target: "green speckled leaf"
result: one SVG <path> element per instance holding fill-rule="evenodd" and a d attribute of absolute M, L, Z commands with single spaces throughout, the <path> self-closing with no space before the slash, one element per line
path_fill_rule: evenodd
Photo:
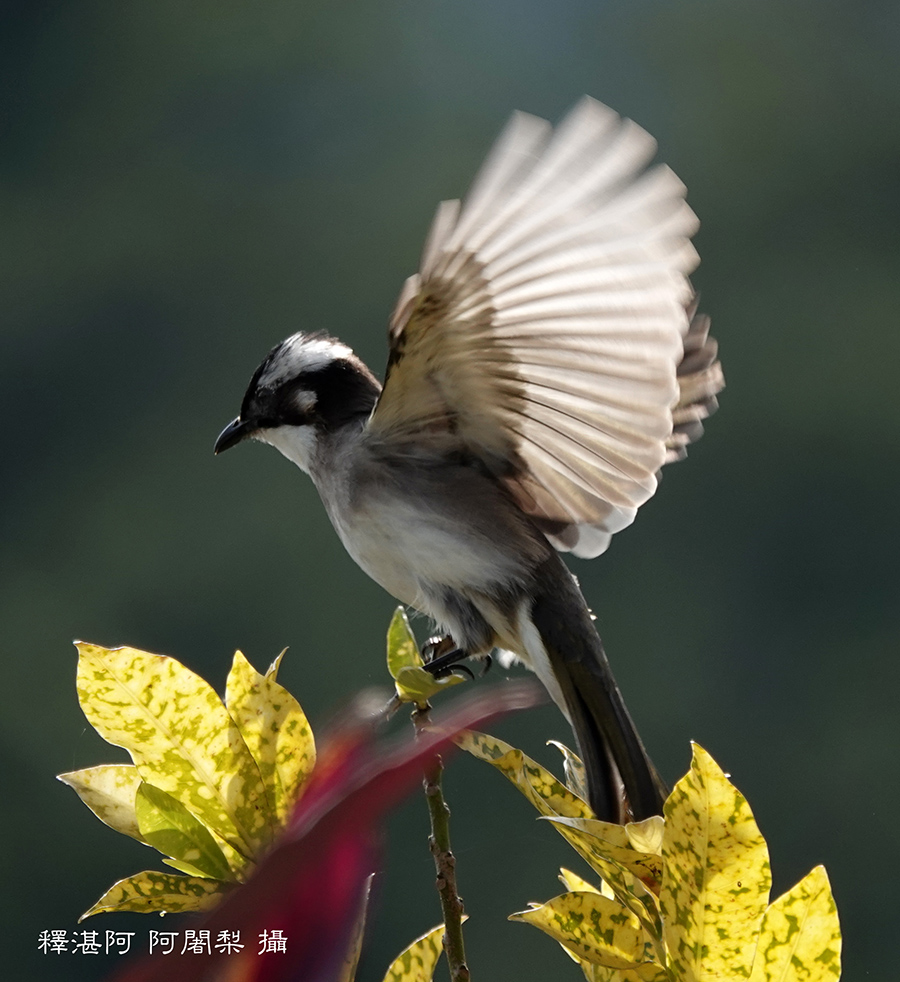
<path fill-rule="evenodd" d="M 415 667 L 405 667 L 400 669 L 395 679 L 395 687 L 397 695 L 401 701 L 413 703 L 421 708 L 432 698 L 443 690 L 466 680 L 458 675 L 449 675 L 437 679 L 423 668 Z"/>
<path fill-rule="evenodd" d="M 178 800 L 151 785 L 143 782 L 138 788 L 135 799 L 135 812 L 142 837 L 148 843 L 166 856 L 190 866 L 192 872 L 196 870 L 200 875 L 219 880 L 230 880 L 234 878 L 223 853 L 208 831 Z"/>
<path fill-rule="evenodd" d="M 440 924 L 416 940 L 395 959 L 384 977 L 384 982 L 431 982 L 435 968 L 442 952 L 442 937 L 445 925 Z"/>
<path fill-rule="evenodd" d="M 548 771 L 517 749 L 497 738 L 475 731 L 465 731 L 455 741 L 459 747 L 476 757 L 490 763 L 503 773 L 528 799 L 543 816 L 564 816 L 576 818 L 592 818 L 593 814 L 588 804 L 572 792 Z"/>
<path fill-rule="evenodd" d="M 316 752 L 312 730 L 299 703 L 276 679 L 280 655 L 265 676 L 255 670 L 241 652 L 236 651 L 226 686 L 226 706 L 256 762 L 265 785 L 273 828 L 284 824 L 294 804 L 302 792 L 315 764 Z"/>
<path fill-rule="evenodd" d="M 443 690 L 464 681 L 459 675 L 450 675 L 437 679 L 423 668 L 424 663 L 404 609 L 399 606 L 394 613 L 387 634 L 387 667 L 395 683 L 396 694 L 400 701 L 412 703 L 421 708 L 432 698 Z"/>
<path fill-rule="evenodd" d="M 592 891 L 566 893 L 530 910 L 511 915 L 509 919 L 534 925 L 562 944 L 581 959 L 591 963 L 619 969 L 634 967 L 653 958 L 652 946 L 648 942 L 637 918 L 617 902 Z"/>
<path fill-rule="evenodd" d="M 207 827 L 217 844 L 223 852 L 228 862 L 230 869 L 236 874 L 236 878 L 243 881 L 251 875 L 257 863 L 248 859 L 240 853 L 225 839 L 217 833 L 214 829 Z"/>
<path fill-rule="evenodd" d="M 665 805 L 663 886 L 660 901 L 665 923 L 665 940 L 675 977 L 686 982 L 748 978 L 771 885 L 768 850 L 747 802 L 708 754 L 695 743 L 691 771 L 677 783 Z"/>
<path fill-rule="evenodd" d="M 95 645 L 79 643 L 78 689 L 80 703 L 90 723 L 108 742 L 127 749 L 144 780 L 177 798 L 203 823 L 220 835 L 248 860 L 270 841 L 264 786 L 258 768 L 239 731 L 215 691 L 205 681 L 174 659 L 126 647 L 110 650 Z"/>
<path fill-rule="evenodd" d="M 153 871 L 144 871 L 115 883 L 88 911 L 81 916 L 80 921 L 101 912 L 128 911 L 143 913 L 175 913 L 208 910 L 217 903 L 225 885 L 218 881 Z"/>
<path fill-rule="evenodd" d="M 769 907 L 763 919 L 762 928 L 750 978 L 751 982 L 834 982 L 841 977 L 841 932 L 836 908 L 825 869 L 819 866 Z"/>
<path fill-rule="evenodd" d="M 390 674 L 396 681 L 401 670 L 405 668 L 417 667 L 421 668 L 424 663 L 411 628 L 404 608 L 397 606 L 389 626 L 387 634 L 387 665 Z"/>
<path fill-rule="evenodd" d="M 58 775 L 58 779 L 74 789 L 81 799 L 99 819 L 111 828 L 143 842 L 135 814 L 135 795 L 142 779 L 134 765 L 117 764 L 112 765 L 101 765 Z"/>

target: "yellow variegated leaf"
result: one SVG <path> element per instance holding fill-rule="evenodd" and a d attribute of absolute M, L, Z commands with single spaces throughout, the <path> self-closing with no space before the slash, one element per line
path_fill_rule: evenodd
<path fill-rule="evenodd" d="M 189 876 L 210 879 L 209 874 L 187 862 L 167 857 L 162 857 L 162 862 L 167 865 Z M 231 881 L 235 877 L 229 877 Z"/>
<path fill-rule="evenodd" d="M 207 826 L 213 838 L 224 854 L 231 870 L 236 874 L 236 879 L 245 880 L 255 868 L 255 862 L 236 850 L 231 844 L 213 829 Z"/>
<path fill-rule="evenodd" d="M 671 982 L 671 975 L 660 966 L 651 963 L 647 963 L 635 969 L 623 972 L 621 978 L 621 982 Z M 609 982 L 619 982 L 619 979 L 611 978 Z M 606 980 L 597 979 L 597 982 L 606 982 Z"/>
<path fill-rule="evenodd" d="M 81 799 L 101 821 L 113 829 L 143 842 L 135 814 L 135 794 L 143 779 L 133 765 L 115 764 L 97 766 L 58 775 L 58 779 L 74 789 Z"/>
<path fill-rule="evenodd" d="M 548 934 L 582 959 L 591 963 L 612 968 L 632 968 L 653 958 L 652 947 L 647 941 L 638 919 L 619 903 L 592 891 L 566 893 L 530 910 L 511 915 L 509 919 L 532 924 Z"/>
<path fill-rule="evenodd" d="M 566 868 L 561 868 L 559 879 L 566 888 L 568 892 L 596 892 L 610 899 L 617 899 L 616 894 L 605 880 L 599 878 L 598 885 L 592 884 Z"/>
<path fill-rule="evenodd" d="M 144 871 L 117 882 L 87 911 L 81 916 L 80 921 L 97 913 L 115 911 L 129 911 L 143 913 L 172 913 L 207 910 L 215 905 L 226 886 L 219 881 L 171 874 L 155 871 Z"/>
<path fill-rule="evenodd" d="M 837 912 L 825 869 L 819 866 L 769 907 L 762 921 L 762 928 L 750 978 L 751 982 L 832 982 L 840 978 L 841 936 Z"/>
<path fill-rule="evenodd" d="M 387 666 L 391 677 L 397 680 L 400 672 L 406 668 L 422 667 L 424 663 L 411 628 L 404 608 L 397 606 L 389 626 L 387 637 Z"/>
<path fill-rule="evenodd" d="M 578 835 L 578 841 L 586 847 L 582 853 L 592 863 L 595 856 L 603 857 L 605 870 L 607 861 L 611 861 L 629 871 L 657 893 L 662 873 L 662 856 L 651 853 L 639 851 L 631 846 L 627 828 L 593 819 L 559 818 L 549 817 L 550 821 L 562 830 L 562 825 Z M 566 835 L 567 840 L 574 843 L 576 835 Z M 596 870 L 603 875 L 603 869 Z"/>
<path fill-rule="evenodd" d="M 284 656 L 288 649 L 284 648 L 269 666 L 265 673 L 266 677 L 273 681 L 277 681 L 277 675 Z"/>
<path fill-rule="evenodd" d="M 615 968 L 594 964 L 580 957 L 564 945 L 560 943 L 561 950 L 580 967 L 587 982 L 673 982 L 661 966 L 655 963 L 645 963 L 630 969 Z"/>
<path fill-rule="evenodd" d="M 543 816 L 566 816 L 576 818 L 592 818 L 593 814 L 588 804 L 564 786 L 555 776 L 517 749 L 497 738 L 475 731 L 466 731 L 455 740 L 459 747 L 473 755 L 490 763 L 503 773 L 528 799 Z"/>
<path fill-rule="evenodd" d="M 630 910 L 641 922 L 649 937 L 661 939 L 662 927 L 659 908 L 654 891 L 658 891 L 659 883 L 647 861 L 654 859 L 629 848 L 627 834 L 624 827 L 596 820 L 559 817 L 547 818 L 566 840 L 599 875 L 618 901 Z M 658 940 L 659 948 L 657 955 L 662 958 L 661 940 Z"/>
<path fill-rule="evenodd" d="M 566 825 L 591 820 L 593 832 L 608 836 L 604 848 L 614 847 L 630 849 L 628 837 L 624 827 L 596 820 L 588 804 L 568 789 L 550 773 L 517 749 L 494 737 L 474 731 L 467 731 L 455 739 L 458 745 L 471 754 L 494 765 L 526 796 L 542 815 L 548 818 L 562 835 L 601 876 L 617 896 L 641 921 L 649 932 L 659 938 L 661 931 L 660 917 L 654 896 L 631 872 L 609 858 L 601 851 L 595 835 L 587 835 L 581 830 Z M 641 863 L 647 858 L 641 855 Z"/>
<path fill-rule="evenodd" d="M 561 868 L 559 879 L 567 889 L 568 892 L 588 892 L 601 893 L 601 890 L 571 871 L 565 868 Z"/>
<path fill-rule="evenodd" d="M 403 702 L 410 702 L 421 708 L 434 696 L 442 690 L 465 681 L 459 675 L 447 675 L 441 678 L 436 678 L 422 667 L 424 663 L 406 614 L 401 606 L 395 610 L 387 635 L 387 664 L 389 672 L 394 680 L 397 696 Z"/>
<path fill-rule="evenodd" d="M 639 852 L 661 857 L 665 822 L 662 816 L 653 816 L 641 822 L 626 824 L 625 829 L 630 845 Z"/>
<path fill-rule="evenodd" d="M 442 952 L 442 938 L 445 926 L 441 924 L 420 937 L 399 955 L 389 968 L 384 978 L 384 982 L 431 982 L 435 968 Z"/>
<path fill-rule="evenodd" d="M 547 744 L 557 748 L 563 757 L 565 779 L 566 787 L 583 800 L 587 800 L 587 790 L 586 775 L 583 763 L 577 755 L 562 743 L 551 739 Z"/>
<path fill-rule="evenodd" d="M 248 860 L 269 842 L 270 834 L 264 787 L 258 768 L 239 731 L 215 691 L 207 683 L 176 660 L 126 647 L 113 649 L 79 643 L 78 689 L 81 706 L 90 723 L 109 742 L 128 750 L 143 779 L 181 801 L 203 824 L 216 831 Z"/>
<path fill-rule="evenodd" d="M 665 938 L 670 960 L 679 981 L 700 982 L 748 977 L 771 884 L 768 850 L 747 802 L 708 754 L 695 743 L 690 772 L 677 783 L 665 805 L 663 889 L 659 898 L 665 922 Z"/>
<path fill-rule="evenodd" d="M 403 702 L 412 702 L 421 708 L 433 697 L 442 690 L 466 680 L 458 675 L 448 675 L 441 678 L 436 678 L 423 668 L 417 667 L 404 667 L 399 669 L 395 682 L 397 696 Z"/>
<path fill-rule="evenodd" d="M 165 855 L 190 867 L 191 871 L 213 879 L 230 880 L 234 878 L 225 856 L 209 832 L 179 801 L 157 788 L 144 782 L 138 788 L 135 799 L 135 811 L 141 835 L 146 842 Z"/>
<path fill-rule="evenodd" d="M 581 962 L 581 966 L 587 982 L 672 982 L 672 977 L 659 965 L 655 963 L 645 963 L 631 969 L 617 969 L 599 965 L 594 965 L 588 962 Z"/>
<path fill-rule="evenodd" d="M 315 744 L 311 728 L 298 702 L 276 679 L 280 656 L 265 676 L 255 670 L 241 652 L 236 651 L 226 686 L 226 705 L 250 752 L 256 761 L 266 789 L 271 812 L 279 826 L 284 824 L 312 771 L 316 757 Z"/>

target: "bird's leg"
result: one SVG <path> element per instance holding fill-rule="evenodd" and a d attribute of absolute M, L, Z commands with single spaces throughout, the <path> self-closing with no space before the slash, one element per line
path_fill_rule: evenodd
<path fill-rule="evenodd" d="M 430 638 L 422 647 L 422 655 L 425 662 L 423 667 L 435 678 L 440 678 L 458 671 L 474 680 L 474 676 L 471 670 L 458 663 L 470 657 L 465 650 L 458 648 L 450 635 Z"/>

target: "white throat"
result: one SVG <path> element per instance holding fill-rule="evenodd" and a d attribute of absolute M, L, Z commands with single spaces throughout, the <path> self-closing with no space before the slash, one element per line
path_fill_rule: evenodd
<path fill-rule="evenodd" d="M 275 448 L 307 474 L 309 474 L 318 448 L 318 438 L 315 427 L 311 424 L 297 426 L 287 425 L 270 428 L 265 428 L 254 434 L 254 438 L 261 442 L 267 443 Z"/>

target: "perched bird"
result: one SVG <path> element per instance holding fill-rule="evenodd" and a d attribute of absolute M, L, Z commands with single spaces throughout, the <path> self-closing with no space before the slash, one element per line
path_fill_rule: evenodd
<path fill-rule="evenodd" d="M 642 128 L 592 99 L 583 98 L 555 129 L 541 119 L 516 112 L 498 139 L 464 201 L 441 202 L 427 238 L 419 272 L 406 281 L 389 325 L 390 352 L 383 386 L 347 345 L 322 333 L 297 333 L 274 347 L 252 376 L 237 418 L 217 437 L 217 454 L 248 437 L 270 444 L 308 473 L 342 542 L 354 560 L 395 598 L 429 615 L 457 646 L 451 657 L 487 656 L 494 648 L 509 653 L 535 671 L 572 726 L 586 767 L 589 800 L 598 817 L 616 822 L 659 814 L 666 792 L 625 708 L 583 596 L 558 552 L 595 558 L 655 491 L 661 465 L 684 456 L 687 444 L 698 437 L 724 382 L 706 317 L 698 314 L 688 275 L 699 260 L 689 240 L 698 226 L 679 179 L 665 166 L 648 167 L 657 144 Z"/>

